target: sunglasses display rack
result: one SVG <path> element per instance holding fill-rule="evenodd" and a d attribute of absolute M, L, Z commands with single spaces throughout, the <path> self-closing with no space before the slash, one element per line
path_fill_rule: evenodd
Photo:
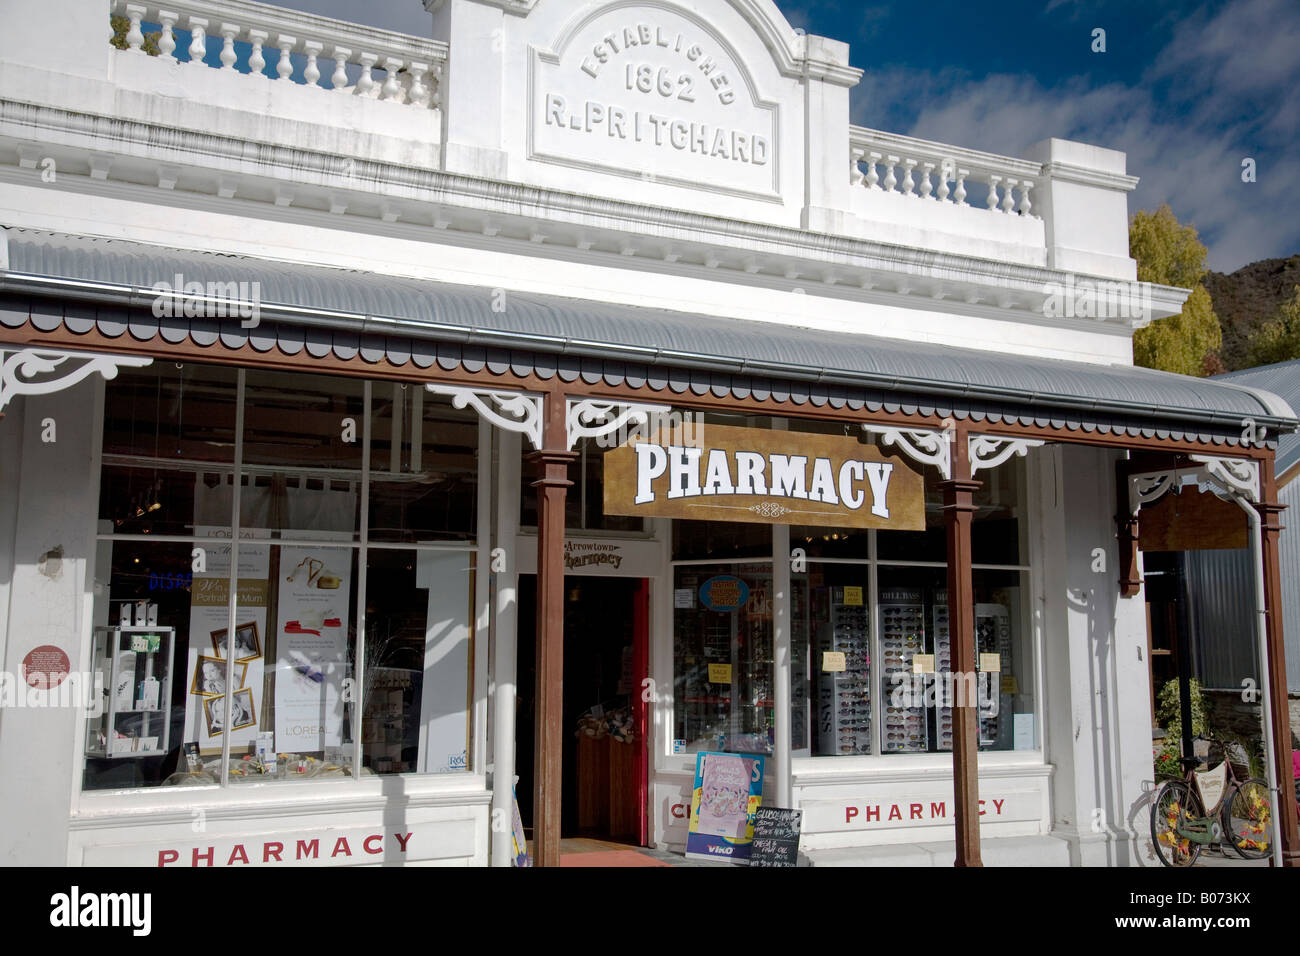
<path fill-rule="evenodd" d="M 925 651 L 925 607 L 920 592 L 901 590 L 881 591 L 880 616 L 880 642 L 882 689 L 882 751 L 888 753 L 927 752 L 928 745 L 927 709 L 922 701 L 915 701 L 916 706 L 898 707 L 891 698 L 891 691 L 900 686 L 895 679 L 896 674 L 905 674 L 903 686 L 911 687 L 914 655 Z"/>
<path fill-rule="evenodd" d="M 818 710 L 819 752 L 823 754 L 855 755 L 872 753 L 870 682 L 870 640 L 868 608 L 863 604 L 847 604 L 844 600 L 844 587 L 831 587 L 827 619 L 819 628 L 817 652 L 820 664 L 828 652 L 843 653 L 845 662 L 845 671 L 820 670 Z"/>
<path fill-rule="evenodd" d="M 931 606 L 933 644 L 936 676 L 951 672 L 952 660 L 946 591 L 937 591 Z M 936 695 L 934 739 L 938 751 L 947 752 L 952 750 L 954 728 L 953 709 L 946 693 L 939 691 Z"/>
<path fill-rule="evenodd" d="M 998 696 L 998 706 L 994 715 L 988 717 L 982 716 L 989 708 L 988 703 L 983 703 L 979 725 L 979 744 L 981 748 L 997 747 L 1010 750 L 1012 729 L 1010 695 L 1001 694 L 1001 679 L 1009 674 L 1008 668 L 1011 661 L 1011 637 L 1009 611 L 1003 606 L 994 604 L 976 604 L 975 609 L 975 629 L 977 660 L 979 654 L 988 653 L 999 654 L 1001 670 L 992 677 L 992 692 Z"/>

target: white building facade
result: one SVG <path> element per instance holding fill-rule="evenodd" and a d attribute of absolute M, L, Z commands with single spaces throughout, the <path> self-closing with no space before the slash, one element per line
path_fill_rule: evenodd
<path fill-rule="evenodd" d="M 675 849 L 685 845 L 698 752 L 764 755 L 764 803 L 802 809 L 806 862 L 950 864 L 976 830 L 983 862 L 1153 866 L 1145 802 L 1152 774 L 1147 629 L 1132 522 L 1139 506 L 1193 473 L 1264 516 L 1264 578 L 1276 581 L 1275 436 L 1296 427 L 1291 407 L 1264 392 L 1132 368 L 1133 330 L 1181 309 L 1187 290 L 1138 284 L 1127 241 L 1129 176 L 1123 153 L 1053 138 L 1012 158 L 850 125 L 849 93 L 860 77 L 843 43 L 794 31 L 771 0 L 429 0 L 429 37 L 406 36 L 241 0 L 22 2 L 0 41 L 0 655 L 11 692 L 0 714 L 0 808 L 23 824 L 0 835 L 3 863 L 91 865 L 511 864 L 512 779 L 539 844 L 595 824 L 578 814 L 592 741 L 572 743 L 575 714 L 625 713 L 633 741 L 610 785 L 631 810 L 625 840 Z M 725 435 L 779 451 L 850 441 L 899 486 L 914 478 L 910 517 L 849 518 L 848 501 L 869 491 L 861 461 L 811 509 L 819 479 L 751 491 L 734 520 L 637 509 L 614 485 L 612 458 L 671 422 L 677 449 Z M 900 674 L 937 675 L 979 669 L 987 695 L 977 710 L 896 698 Z M 70 673 L 106 683 L 91 717 L 25 679 L 64 655 Z M 740 478 L 696 472 L 717 502 Z M 110 14 L 127 18 L 126 50 L 110 45 Z M 1266 635 L 1281 665 L 1280 613 Z"/>

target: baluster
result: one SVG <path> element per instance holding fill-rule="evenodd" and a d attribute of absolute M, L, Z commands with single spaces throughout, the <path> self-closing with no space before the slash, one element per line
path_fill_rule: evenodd
<path fill-rule="evenodd" d="M 928 199 L 933 189 L 931 177 L 936 164 L 928 162 L 923 164 L 922 180 L 920 186 L 919 194 L 921 199 Z"/>
<path fill-rule="evenodd" d="M 879 180 L 877 172 L 876 164 L 881 161 L 882 157 L 879 153 L 872 152 L 868 154 L 868 168 L 865 183 L 866 187 L 870 189 L 877 189 Z"/>
<path fill-rule="evenodd" d="M 964 180 L 969 174 L 969 170 L 959 169 L 956 170 L 956 187 L 953 194 L 953 198 L 955 203 L 960 206 L 966 205 L 965 200 L 967 193 L 964 184 Z"/>
<path fill-rule="evenodd" d="M 200 66 L 204 66 L 204 60 L 206 56 L 206 30 L 209 20 L 190 16 L 188 20 L 192 33 L 192 40 L 188 50 L 191 64 Z"/>
<path fill-rule="evenodd" d="M 269 32 L 257 29 L 250 29 L 249 34 L 251 49 L 248 63 L 251 75 L 258 76 L 263 76 L 266 63 L 263 53 L 263 44 L 269 37 Z"/>
<path fill-rule="evenodd" d="M 395 57 L 384 57 L 383 65 L 387 75 L 381 89 L 381 99 L 391 101 L 400 101 L 402 94 L 401 83 L 398 78 L 398 72 L 403 65 L 403 60 Z"/>
<path fill-rule="evenodd" d="M 897 179 L 895 175 L 895 168 L 900 161 L 899 157 L 890 155 L 885 157 L 886 161 L 887 173 L 883 185 L 884 190 L 888 192 L 893 192 L 897 183 Z"/>
<path fill-rule="evenodd" d="M 223 45 L 219 57 L 222 64 L 221 70 L 234 71 L 237 55 L 233 46 L 235 38 L 240 33 L 240 27 L 234 24 L 222 23 L 220 29 Z"/>
<path fill-rule="evenodd" d="M 160 58 L 173 63 L 177 61 L 173 54 L 176 46 L 173 28 L 179 18 L 179 14 L 159 9 L 158 14 L 159 22 L 161 26 L 161 35 L 158 41 L 158 46 L 160 53 Z"/>
<path fill-rule="evenodd" d="M 377 54 L 362 52 L 358 55 L 362 69 L 355 91 L 355 95 L 373 98 L 377 92 L 377 85 L 372 76 L 371 72 L 378 58 Z"/>
<path fill-rule="evenodd" d="M 346 72 L 346 65 L 352 53 L 350 49 L 335 45 L 332 49 L 330 54 L 335 63 L 335 67 L 331 79 L 332 87 L 335 92 L 348 92 L 348 82 Z"/>
<path fill-rule="evenodd" d="M 901 185 L 901 191 L 903 195 L 911 196 L 915 187 L 913 176 L 913 168 L 917 165 L 917 161 L 912 159 L 905 159 L 904 162 L 906 169 L 905 175 Z"/>
<path fill-rule="evenodd" d="M 860 168 L 859 164 L 863 161 L 865 154 L 865 150 L 852 147 L 850 149 L 851 157 L 850 180 L 852 186 L 857 186 L 861 185 L 865 178 Z"/>
<path fill-rule="evenodd" d="M 279 49 L 279 57 L 276 67 L 276 71 L 280 80 L 289 81 L 292 76 L 293 68 L 290 56 L 291 51 L 297 44 L 297 37 L 281 34 L 277 36 L 276 44 Z"/>
<path fill-rule="evenodd" d="M 445 72 L 445 60 L 440 60 L 432 67 L 433 79 L 433 91 L 431 101 L 431 106 L 436 109 L 441 109 L 443 102 L 442 96 L 443 88 L 443 80 Z"/>
<path fill-rule="evenodd" d="M 1014 205 L 1013 191 L 1018 181 L 1009 178 L 1005 180 L 1005 185 L 1001 205 L 1002 213 L 1010 214 Z"/>
<path fill-rule="evenodd" d="M 130 22 L 126 38 L 129 50 L 142 53 L 142 47 L 144 39 L 141 27 L 141 21 L 147 11 L 143 5 L 127 4 L 125 10 Z"/>
<path fill-rule="evenodd" d="M 986 202 L 988 210 L 993 211 L 997 209 L 998 195 L 998 184 L 1001 180 L 1001 176 L 989 175 L 989 190 Z"/>
<path fill-rule="evenodd" d="M 1021 194 L 1018 212 L 1022 215 L 1028 217 L 1031 215 L 1032 204 L 1029 197 L 1030 190 L 1034 185 L 1033 181 L 1024 180 L 1021 184 Z"/>
<path fill-rule="evenodd" d="M 421 108 L 427 108 L 430 100 L 430 90 L 423 83 L 423 78 L 429 68 L 429 64 L 413 60 L 408 67 L 411 78 L 411 84 L 407 92 L 409 102 Z"/>
<path fill-rule="evenodd" d="M 323 43 L 312 40 L 307 40 L 302 44 L 307 57 L 307 61 L 304 71 L 304 79 L 307 85 L 318 88 L 318 82 L 321 74 L 317 62 L 317 58 L 323 50 Z"/>
<path fill-rule="evenodd" d="M 939 171 L 939 186 L 936 195 L 937 200 L 941 202 L 946 202 L 950 191 L 948 185 L 949 181 L 953 178 L 953 165 L 950 160 L 945 160 L 940 164 Z"/>

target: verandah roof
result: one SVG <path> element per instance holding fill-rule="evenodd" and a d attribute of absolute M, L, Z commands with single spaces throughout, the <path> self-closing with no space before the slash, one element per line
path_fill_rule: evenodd
<path fill-rule="evenodd" d="M 1271 435 L 1297 429 L 1296 414 L 1283 399 L 1258 389 L 1138 368 L 1053 360 L 850 333 L 828 331 L 511 291 L 508 308 L 496 312 L 489 289 L 124 241 L 6 229 L 8 269 L 0 269 L 0 328 L 56 328 L 175 343 L 186 341 L 307 355 L 431 367 L 550 376 L 684 393 L 766 397 L 812 405 L 988 420 L 1238 444 L 1245 417 L 1271 426 Z M 151 311 L 154 283 L 172 281 L 178 273 L 187 281 L 259 283 L 261 322 L 255 329 L 241 329 L 238 319 L 156 318 Z"/>

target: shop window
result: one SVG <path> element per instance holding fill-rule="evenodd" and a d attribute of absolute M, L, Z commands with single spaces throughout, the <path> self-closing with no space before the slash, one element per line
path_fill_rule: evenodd
<path fill-rule="evenodd" d="M 369 549 L 367 561 L 362 730 L 363 767 L 374 773 L 455 773 L 469 770 L 470 700 L 473 648 L 473 554 L 467 551 L 406 550 L 396 551 Z"/>
<path fill-rule="evenodd" d="M 774 719 L 772 637 L 772 584 L 770 563 L 724 564 L 678 566 L 674 573 L 674 700 L 673 749 L 676 754 L 712 751 L 747 753 L 771 753 L 773 749 Z"/>
<path fill-rule="evenodd" d="M 159 363 L 147 369 L 123 371 L 106 387 L 99 514 L 119 534 L 187 535 L 194 532 L 195 525 L 214 522 L 201 513 L 206 490 L 233 479 L 229 466 L 234 462 L 237 386 L 235 370 L 177 363 Z M 223 516 L 214 520 L 219 524 L 229 524 L 228 503 Z"/>
<path fill-rule="evenodd" d="M 808 558 L 865 559 L 869 557 L 870 530 L 855 528 L 792 526 L 790 532 L 791 549 L 802 549 Z"/>
<path fill-rule="evenodd" d="M 972 519 L 972 551 L 974 564 L 1017 566 L 1026 563 L 1028 553 L 1026 535 L 1028 524 L 1026 517 L 1026 460 L 1016 457 L 996 468 L 976 475 L 983 484 L 973 495 L 973 503 L 977 509 Z"/>
<path fill-rule="evenodd" d="M 343 778 L 359 774 L 463 772 L 469 767 L 474 552 L 415 546 L 415 542 L 444 537 L 473 538 L 477 502 L 477 423 L 439 403 L 419 404 L 386 383 L 373 385 L 369 393 L 402 402 L 368 400 L 365 383 L 308 376 L 245 373 L 245 433 L 232 435 L 231 463 L 244 451 L 247 464 L 238 478 L 228 463 L 195 457 L 152 455 L 153 432 L 166 436 L 170 427 L 126 421 L 131 415 L 153 415 L 140 396 L 175 396 L 170 414 L 179 418 L 181 388 L 170 365 L 157 370 L 152 392 L 138 375 L 107 385 L 105 442 L 102 488 L 96 622 L 134 621 L 139 603 L 165 638 L 133 650 L 133 634 L 122 632 L 119 644 L 97 638 L 96 668 L 120 679 L 121 707 L 89 720 L 83 787 L 92 789 Z M 211 419 L 198 433 L 217 436 L 225 411 L 234 420 L 237 378 L 224 407 L 217 399 L 225 379 L 190 368 L 186 396 L 200 391 L 192 382 L 209 382 Z M 368 491 L 377 537 L 400 538 L 406 546 L 373 547 L 361 534 L 359 504 Z M 371 464 L 382 461 L 367 490 L 362 469 L 367 411 L 372 411 Z M 236 479 L 241 506 L 235 594 L 230 593 Z M 461 491 L 429 481 L 453 475 Z M 222 770 L 222 749 L 228 743 L 230 763 Z M 425 494 L 405 493 L 423 483 Z M 362 766 L 353 773 L 358 745 Z"/>
<path fill-rule="evenodd" d="M 918 562 L 945 562 L 947 550 L 943 511 L 943 495 L 939 477 L 936 469 L 928 467 L 923 469 L 924 489 L 925 529 L 914 531 L 881 531 L 877 533 L 878 557 L 883 560 Z"/>
<path fill-rule="evenodd" d="M 772 535 L 770 526 L 762 524 L 724 523 L 674 519 L 672 525 L 674 560 L 724 560 L 740 558 L 769 558 L 772 552 Z"/>
<path fill-rule="evenodd" d="M 1033 649 L 1026 602 L 1028 572 L 976 569 L 973 574 L 977 655 L 965 668 L 952 655 L 945 567 L 881 566 L 876 570 L 874 592 L 869 562 L 822 563 L 814 558 L 805 572 L 792 575 L 791 637 L 792 745 L 794 756 L 839 756 L 952 752 L 954 706 L 960 693 L 979 705 L 979 750 L 1035 749 L 1038 740 L 1033 693 Z"/>
<path fill-rule="evenodd" d="M 873 704 L 876 695 L 872 687 L 873 660 L 871 648 L 871 584 L 868 564 L 812 564 L 806 572 L 792 576 L 791 638 L 792 748 L 796 756 L 838 756 L 876 753 Z"/>
<path fill-rule="evenodd" d="M 441 539 L 471 540 L 476 534 L 478 483 L 478 417 L 472 410 L 454 410 L 448 399 L 433 396 L 420 386 L 378 382 L 372 389 L 369 536 L 372 541 L 414 542 Z"/>

